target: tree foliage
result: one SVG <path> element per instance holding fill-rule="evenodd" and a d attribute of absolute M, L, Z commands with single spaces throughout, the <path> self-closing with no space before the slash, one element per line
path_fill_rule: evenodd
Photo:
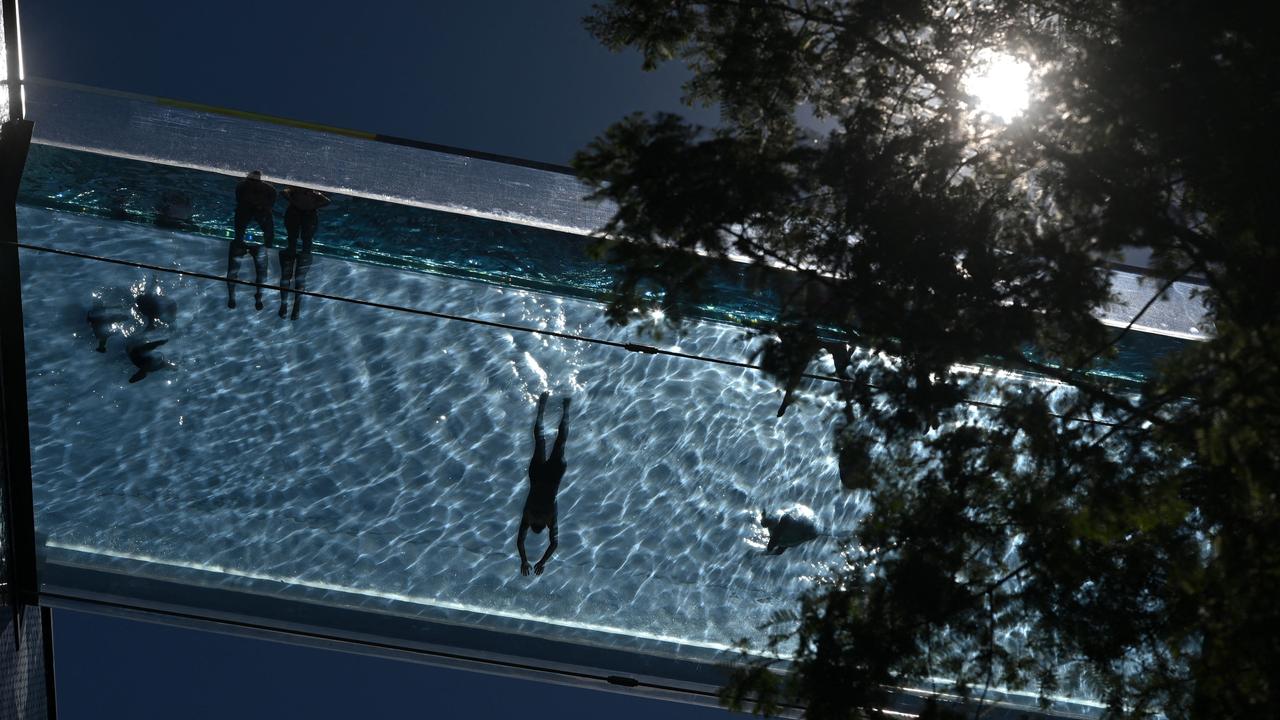
<path fill-rule="evenodd" d="M 1163 0 L 617 0 L 596 8 L 586 25 L 607 47 L 640 49 L 646 68 L 677 59 L 693 68 L 686 99 L 719 105 L 722 124 L 700 129 L 673 115 L 624 118 L 577 156 L 574 167 L 617 212 L 603 231 L 605 249 L 625 267 L 609 311 L 620 322 L 657 305 L 677 324 L 715 264 L 729 258 L 792 271 L 776 324 L 763 329 L 762 362 L 792 391 L 805 367 L 830 349 L 845 410 L 832 442 L 846 487 L 869 492 L 872 511 L 861 523 L 842 572 L 805 594 L 796 613 L 779 618 L 771 649 L 791 654 L 790 673 L 774 675 L 766 658 L 741 667 L 724 693 L 730 705 L 803 703 L 813 719 L 875 715 L 888 687 L 946 676 L 946 690 L 979 699 L 996 687 L 1093 694 L 1116 716 L 1251 717 L 1273 713 L 1280 698 L 1280 522 L 1280 237 L 1270 203 L 1280 162 L 1273 122 L 1280 99 L 1280 62 L 1261 5 Z M 1117 387 L 1088 371 L 1107 356 L 1118 334 L 1094 318 L 1109 296 L 1108 263 L 1132 247 L 1149 251 L 1160 285 L 1188 276 L 1202 281 L 1214 335 L 1173 355 L 1140 387 Z M 1020 57 L 1034 69 L 1028 111 L 1006 122 L 977 111 L 965 78 L 992 51 Z M 960 369 L 992 359 L 1054 382 L 1018 383 Z"/>

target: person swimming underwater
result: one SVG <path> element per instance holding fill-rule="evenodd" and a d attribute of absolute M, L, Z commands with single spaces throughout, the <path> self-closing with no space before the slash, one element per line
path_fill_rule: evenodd
<path fill-rule="evenodd" d="M 549 543 L 542 557 L 533 567 L 534 574 L 541 575 L 558 544 L 557 511 L 557 493 L 567 467 L 564 458 L 564 450 L 568 432 L 569 397 L 563 400 L 562 413 L 555 442 L 550 457 L 546 457 L 542 426 L 545 408 L 549 393 L 544 391 L 539 398 L 533 434 L 535 443 L 534 452 L 528 468 L 529 488 L 516 541 L 521 563 L 521 574 L 527 576 L 531 573 L 525 547 L 526 534 L 531 528 L 536 535 L 545 528 L 549 530 Z"/>

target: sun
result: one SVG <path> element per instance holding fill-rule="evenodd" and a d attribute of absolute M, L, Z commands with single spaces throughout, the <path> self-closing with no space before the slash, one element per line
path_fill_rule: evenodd
<path fill-rule="evenodd" d="M 992 51 L 979 54 L 964 83 L 966 92 L 977 99 L 976 110 L 996 117 L 1006 122 L 1015 118 L 1025 110 L 1029 103 L 1031 68 L 1029 64 L 1010 55 Z"/>

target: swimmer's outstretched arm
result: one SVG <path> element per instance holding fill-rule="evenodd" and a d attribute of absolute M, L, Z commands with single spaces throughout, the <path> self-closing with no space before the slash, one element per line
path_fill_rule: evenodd
<path fill-rule="evenodd" d="M 534 567 L 534 571 L 536 575 L 541 575 L 545 569 L 546 564 L 556 549 L 558 544 L 558 537 L 557 524 L 553 522 L 549 526 L 549 544 L 544 554 Z"/>
<path fill-rule="evenodd" d="M 517 536 L 516 543 L 521 562 L 521 574 L 527 577 L 530 573 L 530 565 L 528 561 L 525 546 L 525 538 L 529 528 L 529 524 L 526 518 L 522 516 L 521 524 Z M 554 529 L 552 537 L 554 538 Z"/>

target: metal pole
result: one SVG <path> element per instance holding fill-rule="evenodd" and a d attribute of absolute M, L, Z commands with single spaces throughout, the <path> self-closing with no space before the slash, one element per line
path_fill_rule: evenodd
<path fill-rule="evenodd" d="M 0 125 L 0 422 L 3 428 L 3 476 L 5 484 L 5 524 L 8 534 L 10 590 L 13 599 L 18 605 L 35 604 L 38 590 L 35 562 L 35 536 L 27 410 L 25 356 L 17 241 L 16 194 L 31 138 L 32 124 L 25 120 L 11 120 Z"/>
<path fill-rule="evenodd" d="M 0 127 L 0 482 L 4 483 L 0 510 L 4 521 L 8 597 L 18 646 L 12 649 L 20 659 L 38 653 L 44 667 L 41 676 L 0 679 L 7 682 L 22 683 L 29 688 L 43 685 L 45 718 L 56 718 L 51 610 L 38 607 L 37 556 L 26 389 L 25 346 L 23 327 L 16 199 L 32 136 L 32 123 L 26 119 L 23 98 L 21 48 L 17 0 L 2 0 L 3 46 L 5 70 L 3 100 L 7 100 L 7 112 Z M 22 639 L 40 637 L 38 649 Z M 15 667 L 32 666 L 20 661 Z M 25 709 L 14 707 L 20 715 Z"/>
<path fill-rule="evenodd" d="M 7 70 L 6 76 L 0 79 L 5 81 L 6 85 L 9 112 L 5 120 L 24 119 L 24 109 L 22 89 L 20 39 L 17 0 L 3 0 L 3 19 L 5 61 Z"/>
<path fill-rule="evenodd" d="M 56 720 L 57 714 L 54 654 L 53 649 L 53 620 L 52 609 L 48 607 L 40 607 L 40 614 L 42 627 L 43 649 L 43 659 L 46 706 L 46 720 Z"/>
<path fill-rule="evenodd" d="M 24 112 L 22 97 L 22 43 L 18 31 L 18 0 L 4 0 L 4 42 L 5 66 L 8 70 L 3 78 L 9 102 L 9 114 L 6 120 L 23 120 Z"/>

